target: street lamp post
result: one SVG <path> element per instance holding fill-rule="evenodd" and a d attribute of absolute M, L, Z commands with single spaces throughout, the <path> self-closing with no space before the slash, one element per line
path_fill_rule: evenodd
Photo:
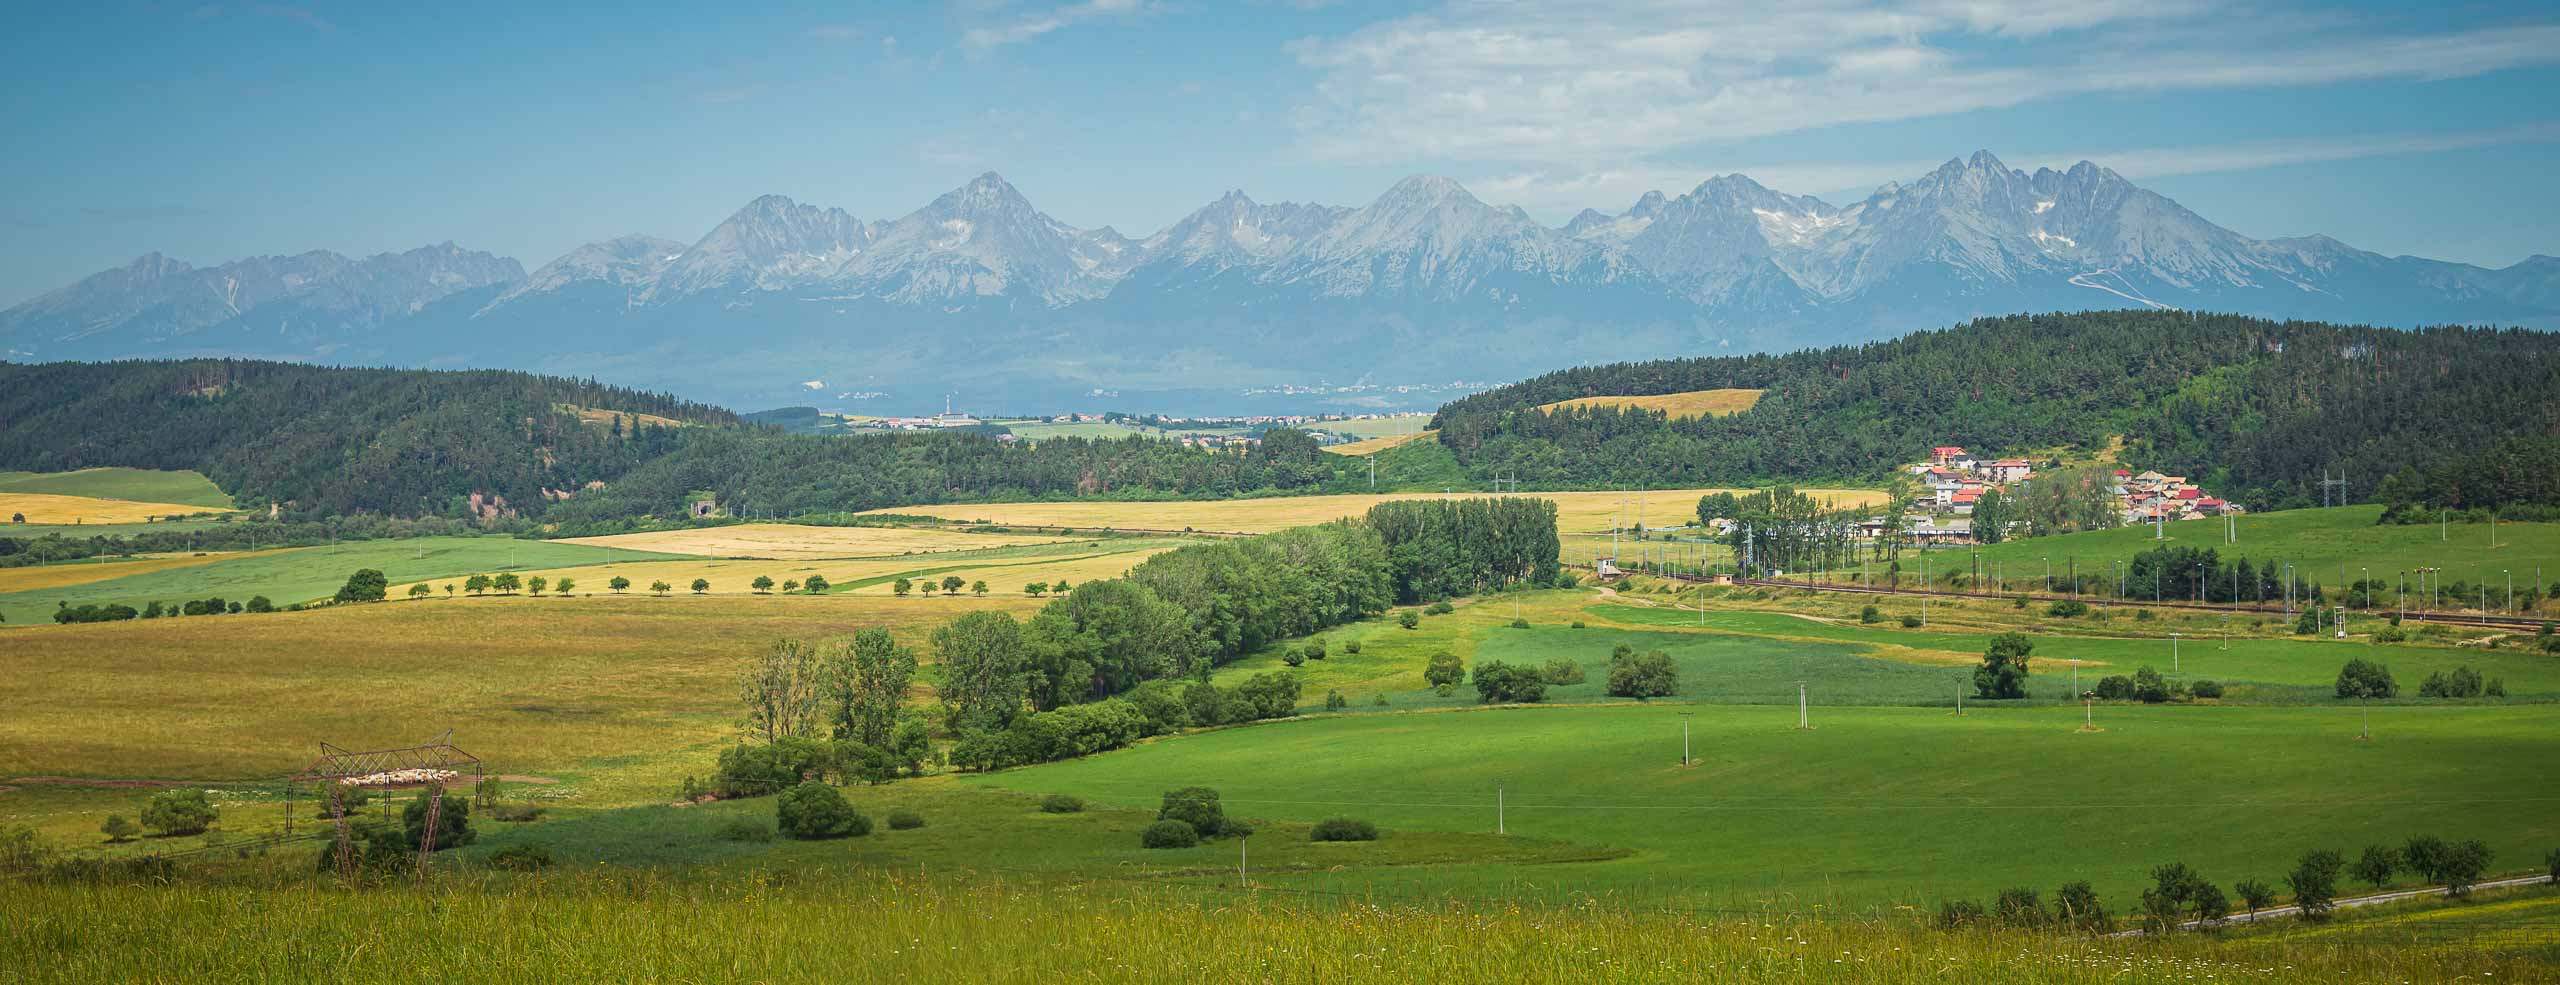
<path fill-rule="evenodd" d="M 2170 635 L 2172 639 L 2173 647 L 2173 673 L 2179 673 L 2179 654 L 2178 643 L 2182 633 L 2173 631 Z"/>

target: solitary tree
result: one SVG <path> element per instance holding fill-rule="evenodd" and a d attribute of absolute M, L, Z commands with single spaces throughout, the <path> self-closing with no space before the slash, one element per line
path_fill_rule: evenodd
<path fill-rule="evenodd" d="M 1426 681 L 1435 688 L 1445 693 L 1466 679 L 1466 668 L 1459 657 L 1449 651 L 1439 651 L 1430 658 L 1424 674 Z"/>
<path fill-rule="evenodd" d="M 120 814 L 111 814 L 105 820 L 100 829 L 110 843 L 120 843 L 132 840 L 141 830 L 134 822 Z"/>
<path fill-rule="evenodd" d="M 575 582 L 573 578 L 564 576 L 558 580 L 554 586 L 554 593 L 563 596 L 569 595 L 573 590 Z"/>
<path fill-rule="evenodd" d="M 219 817 L 219 812 L 209 801 L 204 791 L 198 788 L 177 788 L 164 790 L 154 795 L 147 803 L 141 815 L 141 822 L 144 827 L 164 836 L 175 836 L 199 834 L 207 830 Z"/>
<path fill-rule="evenodd" d="M 2487 870 L 2494 853 L 2484 842 L 2475 839 L 2466 841 L 2450 847 L 2444 863 L 2442 874 L 2449 895 L 2467 895 Z"/>
<path fill-rule="evenodd" d="M 2337 877 L 2345 866 L 2342 856 L 2334 850 L 2316 850 L 2303 855 L 2295 868 L 2286 878 L 2302 917 L 2306 922 L 2319 922 L 2328 919 L 2334 907 Z"/>
<path fill-rule="evenodd" d="M 513 593 L 519 590 L 522 584 L 518 576 L 512 573 L 501 573 L 492 578 L 492 588 L 502 594 Z"/>
<path fill-rule="evenodd" d="M 663 580 L 657 580 L 652 582 L 650 589 L 654 594 L 661 597 L 665 596 L 671 592 L 672 586 L 667 582 Z"/>
<path fill-rule="evenodd" d="M 2243 881 L 2235 885 L 2234 889 L 2243 906 L 2251 917 L 2258 911 L 2272 906 L 2276 898 L 2276 893 L 2272 887 L 2260 880 L 2251 879 Z"/>
<path fill-rule="evenodd" d="M 690 587 L 693 593 L 698 595 L 707 594 L 711 586 L 707 579 L 703 578 L 697 578 L 691 583 Z"/>
<path fill-rule="evenodd" d="M 2373 845 L 2367 847 L 2352 867 L 2352 874 L 2357 880 L 2377 889 L 2389 883 L 2402 864 L 2399 851 L 2387 846 Z"/>
<path fill-rule="evenodd" d="M 456 586 L 454 583 L 445 583 L 442 587 L 444 593 L 449 599 L 455 594 Z M 258 598 L 253 598 L 251 611 L 261 611 L 255 607 L 255 603 L 261 600 L 262 596 Z"/>
<path fill-rule="evenodd" d="M 432 588 L 424 582 L 411 585 L 406 594 L 412 599 L 425 597 L 432 594 Z"/>
<path fill-rule="evenodd" d="M 824 680 L 832 705 L 833 728 L 837 739 L 853 739 L 876 749 L 887 745 L 918 663 L 913 650 L 899 645 L 887 629 L 875 627 L 859 631 L 848 645 L 839 645 L 825 657 Z"/>
<path fill-rule="evenodd" d="M 988 593 L 989 587 L 986 581 L 982 580 L 978 580 L 973 583 L 971 587 L 972 593 L 977 596 L 982 597 Z"/>
<path fill-rule="evenodd" d="M 1033 582 L 1025 585 L 1025 593 L 1030 596 L 1036 598 L 1043 596 L 1049 590 L 1046 582 Z"/>
<path fill-rule="evenodd" d="M 824 698 L 825 672 L 817 649 L 794 640 L 779 640 L 756 657 L 739 675 L 740 696 L 747 709 L 741 727 L 747 734 L 771 742 L 787 737 L 808 735 L 817 728 Z"/>
<path fill-rule="evenodd" d="M 900 597 L 910 594 L 913 588 L 913 582 L 909 579 L 901 577 L 892 582 L 893 594 Z"/>
<path fill-rule="evenodd" d="M 382 601 L 387 595 L 387 580 L 382 572 L 376 569 L 366 568 L 354 572 L 334 596 L 334 601 L 342 603 Z"/>
<path fill-rule="evenodd" d="M 827 593 L 832 587 L 831 582 L 822 575 L 812 573 L 803 584 L 803 590 L 809 595 L 821 595 Z"/>
<path fill-rule="evenodd" d="M 2009 699 L 2026 697 L 2026 682 L 2029 675 L 2029 656 L 2033 649 L 2033 641 L 2021 633 L 2009 632 L 1994 636 L 1973 678 L 1978 698 Z"/>
<path fill-rule="evenodd" d="M 751 588 L 755 593 L 762 594 L 769 593 L 775 583 L 769 576 L 758 575 L 751 582 Z"/>
<path fill-rule="evenodd" d="M 956 575 L 947 575 L 941 580 L 941 585 L 945 594 L 957 594 L 968 582 Z"/>
<path fill-rule="evenodd" d="M 491 588 L 492 579 L 486 575 L 474 574 L 466 578 L 463 584 L 465 590 L 476 596 L 483 594 Z"/>
<path fill-rule="evenodd" d="M 626 577 L 617 575 L 608 580 L 608 586 L 611 591 L 617 594 L 622 593 L 631 586 L 631 581 Z"/>
<path fill-rule="evenodd" d="M 787 594 L 796 593 L 800 586 L 800 582 L 796 579 L 786 579 L 782 584 L 781 589 L 783 593 Z"/>
<path fill-rule="evenodd" d="M 547 577 L 536 575 L 526 581 L 526 587 L 530 595 L 539 596 L 546 591 L 549 583 Z"/>
<path fill-rule="evenodd" d="M 1398 613 L 1397 622 L 1401 628 L 1409 630 L 1415 629 L 1418 625 L 1420 618 L 1418 614 L 1412 610 L 1408 609 Z"/>

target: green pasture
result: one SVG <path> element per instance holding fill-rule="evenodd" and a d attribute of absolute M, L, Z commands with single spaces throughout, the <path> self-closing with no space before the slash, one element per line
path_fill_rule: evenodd
<path fill-rule="evenodd" d="M 218 596 L 234 602 L 265 594 L 278 606 L 328 597 L 336 591 L 353 571 L 363 568 L 381 569 L 392 584 L 435 578 L 603 563 L 607 558 L 607 548 L 503 537 L 431 537 L 411 539 L 351 542 L 254 555 L 197 566 L 140 574 L 66 587 L 0 594 L 0 614 L 12 625 L 47 621 L 58 603 L 125 603 L 140 609 L 154 599 L 165 602 Z M 686 556 L 613 549 L 610 557 L 617 561 L 680 560 Z"/>
<path fill-rule="evenodd" d="M 110 467 L 56 473 L 0 472 L 0 494 L 47 494 L 201 506 L 211 510 L 226 510 L 234 507 L 233 499 L 203 475 L 193 471 L 171 471 Z"/>
<path fill-rule="evenodd" d="M 2301 851 L 2397 841 L 2417 832 L 2488 840 L 2502 870 L 2531 866 L 2560 841 L 2560 758 L 2549 756 L 2552 708 L 2376 708 L 2374 742 L 2359 741 L 2354 709 L 2119 705 L 2100 709 L 2097 733 L 2081 732 L 2081 708 L 1983 708 L 1958 718 L 1942 708 L 1817 707 L 1812 731 L 1798 731 L 1793 707 L 1660 703 L 1330 716 L 1192 735 L 1095 756 L 963 781 L 1029 792 L 1066 792 L 1124 806 L 1146 805 L 1173 786 L 1211 785 L 1244 815 L 1305 822 L 1343 814 L 1372 820 L 1391 832 L 1486 832 L 1495 828 L 1497 790 L 1508 835 L 1632 851 L 1623 859 L 1526 867 L 1506 863 L 1364 870 L 1287 877 L 1284 884 L 1332 891 L 1563 898 L 1584 895 L 1704 905 L 1868 908 L 2090 879 L 2116 907 L 2129 906 L 2152 865 L 2183 860 L 2218 882 L 2279 878 Z M 1698 765 L 1679 765 L 1684 723 Z"/>

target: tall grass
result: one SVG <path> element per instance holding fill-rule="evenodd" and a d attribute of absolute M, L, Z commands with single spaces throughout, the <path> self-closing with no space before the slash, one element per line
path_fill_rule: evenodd
<path fill-rule="evenodd" d="M 1212 892 L 1108 883 L 1047 883 L 827 868 L 722 876 L 598 869 L 519 876 L 462 873 L 415 886 L 355 890 L 274 871 L 260 881 L 214 885 L 0 884 L 0 980 L 61 981 L 863 981 L 1720 982 L 2271 982 L 2535 980 L 2550 971 L 2512 958 L 2299 943 L 2222 941 L 2191 935 L 2162 940 L 2107 940 L 2012 931 L 1939 932 L 1903 916 L 1856 922 L 1796 916 L 1530 907 L 1419 907 L 1271 893 Z"/>

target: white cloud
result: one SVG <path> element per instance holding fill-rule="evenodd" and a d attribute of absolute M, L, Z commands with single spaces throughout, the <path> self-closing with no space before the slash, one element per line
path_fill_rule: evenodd
<path fill-rule="evenodd" d="M 1084 22 L 1103 18 L 1134 15 L 1145 12 L 1149 6 L 1147 0 L 1086 0 L 1084 2 L 1007 16 L 995 23 L 976 26 L 963 31 L 962 44 L 972 50 L 984 51 L 1010 44 L 1025 42 L 1062 28 Z"/>
<path fill-rule="evenodd" d="M 1703 144 L 1839 125 L 1930 117 L 2100 92 L 2316 84 L 2365 79 L 2437 79 L 2560 62 L 2560 25 L 2513 25 L 2421 35 L 2361 33 L 2336 18 L 2298 16 L 2279 21 L 2246 9 L 2216 10 L 2208 0 L 2096 0 L 2082 3 L 1955 0 L 1900 5 L 1879 0 L 1795 0 L 1778 6 L 1739 0 L 1452 0 L 1439 10 L 1375 23 L 1342 35 L 1292 41 L 1289 51 L 1317 76 L 1314 96 L 1295 114 L 1319 160 L 1375 164 L 1437 159 L 1581 166 L 1642 160 Z"/>

